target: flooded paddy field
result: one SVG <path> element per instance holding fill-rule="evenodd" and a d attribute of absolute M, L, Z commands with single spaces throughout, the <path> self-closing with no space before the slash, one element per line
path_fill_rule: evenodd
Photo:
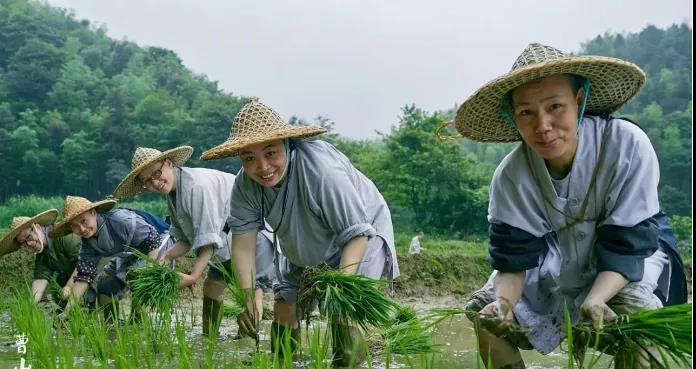
<path fill-rule="evenodd" d="M 22 360 L 33 368 L 68 369 L 103 368 L 273 368 L 270 350 L 270 320 L 262 321 L 258 351 L 254 340 L 249 338 L 235 339 L 237 328 L 235 320 L 224 317 L 217 340 L 202 335 L 199 300 L 183 300 L 170 322 L 159 325 L 155 316 L 137 324 L 104 325 L 95 313 L 83 315 L 80 322 L 69 323 L 62 327 L 54 328 L 52 316 L 44 309 L 31 309 L 25 303 L 26 311 L 21 311 L 16 302 L 5 297 L 0 307 L 0 369 L 19 367 Z M 433 340 L 441 352 L 431 355 L 391 355 L 388 360 L 383 353 L 378 353 L 359 368 L 411 368 L 418 369 L 435 368 L 446 369 L 479 367 L 475 336 L 470 322 L 462 315 L 442 322 L 433 333 Z M 293 365 L 298 368 L 330 368 L 328 344 L 323 323 L 314 321 L 307 330 L 303 328 L 303 353 Z M 524 352 L 524 358 L 529 368 L 566 368 L 567 356 L 559 351 L 546 356 L 533 352 Z M 410 299 L 402 302 L 420 310 L 446 306 L 451 300 L 429 301 Z M 601 358 L 599 368 L 611 367 L 609 358 Z M 21 335 L 26 336 L 26 342 L 22 343 Z"/>

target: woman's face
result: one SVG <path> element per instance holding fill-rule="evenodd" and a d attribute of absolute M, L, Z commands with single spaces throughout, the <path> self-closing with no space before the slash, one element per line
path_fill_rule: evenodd
<path fill-rule="evenodd" d="M 248 146 L 240 150 L 240 158 L 246 174 L 252 179 L 264 187 L 269 188 L 273 187 L 279 184 L 284 170 L 287 158 L 286 158 L 283 140 L 276 140 L 274 141 L 266 142 Z"/>
<path fill-rule="evenodd" d="M 139 183 L 146 191 L 162 194 L 166 194 L 176 190 L 176 178 L 174 172 L 174 167 L 172 163 L 168 158 L 164 160 L 153 163 L 144 169 L 137 177 Z"/>
<path fill-rule="evenodd" d="M 512 93 L 513 115 L 519 131 L 525 143 L 546 160 L 549 166 L 556 169 L 567 169 L 572 163 L 578 143 L 577 132 L 577 122 L 579 111 L 579 106 L 582 101 L 583 93 L 582 89 L 574 93 L 568 76 L 560 74 L 545 77 L 525 84 L 514 89 Z"/>
<path fill-rule="evenodd" d="M 43 245 L 45 242 L 45 236 L 35 225 L 31 225 L 31 226 L 24 229 L 15 237 L 15 241 L 23 247 L 31 252 L 36 253 L 40 253 L 43 249 Z"/>
<path fill-rule="evenodd" d="M 92 209 L 81 214 L 70 222 L 72 233 L 85 239 L 94 236 L 97 230 L 97 215 L 96 210 Z"/>

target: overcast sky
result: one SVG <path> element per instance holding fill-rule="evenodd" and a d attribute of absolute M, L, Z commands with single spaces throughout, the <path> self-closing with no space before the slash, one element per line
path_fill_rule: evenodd
<path fill-rule="evenodd" d="M 335 120 L 337 133 L 354 138 L 373 138 L 377 129 L 385 133 L 397 122 L 401 107 L 412 103 L 428 111 L 452 108 L 463 101 L 485 82 L 507 71 L 524 47 L 531 42 L 540 42 L 568 51 L 578 51 L 581 43 L 605 32 L 636 32 L 651 24 L 661 27 L 683 22 L 692 23 L 692 0 L 593 0 L 571 1 L 545 0 L 450 0 L 380 0 L 246 1 L 224 0 L 47 0 L 52 5 L 73 9 L 76 16 L 106 27 L 110 36 L 119 39 L 126 38 L 143 46 L 158 46 L 174 50 L 189 68 L 218 82 L 221 88 L 236 95 L 257 96 L 287 119 L 293 114 L 310 120 L 320 114 Z"/>

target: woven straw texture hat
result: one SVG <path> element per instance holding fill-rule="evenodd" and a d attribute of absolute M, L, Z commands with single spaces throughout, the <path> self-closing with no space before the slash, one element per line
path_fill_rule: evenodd
<path fill-rule="evenodd" d="M 246 103 L 233 120 L 230 135 L 226 142 L 203 152 L 201 159 L 206 160 L 217 159 L 229 156 L 235 156 L 239 154 L 240 149 L 250 145 L 281 139 L 297 137 L 309 137 L 323 133 L 327 130 L 316 126 L 297 126 L 286 123 L 281 118 L 274 110 L 260 102 L 257 98 L 252 98 Z"/>
<path fill-rule="evenodd" d="M 645 82 L 645 74 L 639 67 L 632 63 L 620 59 L 598 56 L 572 56 L 554 48 L 536 43 L 532 43 L 526 47 L 513 65 L 511 71 L 488 83 L 478 90 L 459 107 L 455 117 L 454 124 L 461 135 L 476 141 L 493 142 L 506 142 L 522 140 L 519 133 L 501 114 L 505 96 L 514 88 L 534 80 L 554 74 L 575 74 L 589 79 L 592 83 L 585 110 L 586 114 L 609 114 L 620 108 L 638 92 Z"/>
<path fill-rule="evenodd" d="M 138 147 L 135 152 L 132 161 L 131 171 L 121 182 L 114 191 L 113 195 L 116 199 L 131 197 L 135 196 L 143 192 L 142 186 L 137 179 L 137 176 L 148 166 L 159 161 L 167 158 L 171 160 L 174 166 L 181 166 L 189 159 L 193 152 L 192 146 L 181 146 L 162 152 L 152 148 Z"/>
<path fill-rule="evenodd" d="M 11 224 L 9 232 L 0 239 L 0 256 L 18 250 L 20 246 L 15 240 L 15 237 L 26 228 L 34 224 L 38 224 L 42 226 L 52 224 L 55 220 L 58 214 L 58 210 L 54 209 L 50 209 L 32 217 L 22 216 L 13 218 Z"/>
<path fill-rule="evenodd" d="M 49 234 L 51 237 L 62 236 L 70 233 L 70 222 L 75 218 L 85 212 L 94 209 L 98 212 L 105 212 L 110 210 L 116 205 L 116 201 L 108 199 L 96 202 L 92 202 L 85 198 L 76 196 L 67 196 L 64 203 L 62 220 L 56 224 Z"/>

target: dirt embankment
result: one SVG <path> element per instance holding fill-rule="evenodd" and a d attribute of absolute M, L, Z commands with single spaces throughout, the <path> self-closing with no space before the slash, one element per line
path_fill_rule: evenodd
<path fill-rule="evenodd" d="M 396 297 L 407 298 L 413 296 L 443 296 L 452 294 L 465 295 L 484 283 L 490 271 L 487 261 L 481 257 L 469 257 L 452 253 L 443 255 L 399 255 L 399 262 L 401 277 L 394 282 L 394 290 Z M 31 283 L 33 267 L 33 256 L 25 252 L 20 251 L 0 258 L 0 292 L 9 292 L 13 286 L 19 286 L 23 283 Z M 189 271 L 193 263 L 193 258 L 184 257 L 180 259 L 177 268 L 183 271 Z M 194 289 L 194 293 L 199 296 L 203 281 L 199 281 Z"/>
<path fill-rule="evenodd" d="M 492 270 L 485 257 L 473 257 L 452 252 L 443 254 L 399 255 L 399 264 L 401 275 L 393 284 L 395 297 L 401 300 L 444 297 L 448 296 L 458 299 L 463 298 L 470 293 L 484 284 Z M 23 283 L 31 283 L 34 257 L 25 252 L 16 252 L 0 258 L 0 293 L 8 293 L 15 286 L 19 286 Z M 177 269 L 184 271 L 190 271 L 194 258 L 185 257 L 180 259 Z M 688 282 L 689 294 L 692 295 L 692 262 L 688 261 L 685 266 Z M 194 288 L 194 295 L 201 296 L 202 282 L 201 278 Z"/>

